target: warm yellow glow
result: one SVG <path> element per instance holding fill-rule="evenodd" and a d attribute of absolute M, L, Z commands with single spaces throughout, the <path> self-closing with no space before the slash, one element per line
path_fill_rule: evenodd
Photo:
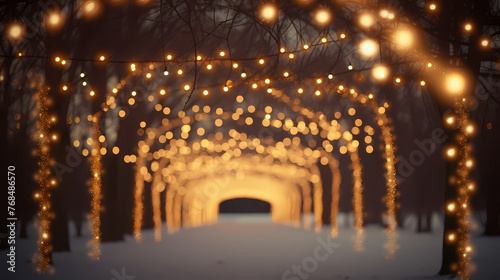
<path fill-rule="evenodd" d="M 90 96 L 95 96 L 95 92 L 92 90 L 91 92 L 90 90 L 90 94 L 89 92 Z"/>
<path fill-rule="evenodd" d="M 303 47 L 306 51 L 309 47 L 309 45 L 305 44 L 304 43 Z"/>
<path fill-rule="evenodd" d="M 284 72 L 283 75 L 284 77 L 288 77 L 289 75 L 289 73 L 288 72 Z"/>
<path fill-rule="evenodd" d="M 353 70 L 353 67 L 350 63 L 348 66 L 348 70 Z"/>
<path fill-rule="evenodd" d="M 267 21 L 272 21 L 276 18 L 278 13 L 278 9 L 274 4 L 268 3 L 266 4 L 265 4 L 261 7 L 260 14 L 263 19 Z"/>
<path fill-rule="evenodd" d="M 244 72 L 242 72 L 241 75 L 242 78 L 244 78 L 248 75 Z"/>
<path fill-rule="evenodd" d="M 453 94 L 458 94 L 462 92 L 464 90 L 465 86 L 465 80 L 462 75 L 461 75 L 457 73 L 453 73 L 449 75 L 448 75 L 446 79 L 446 87 L 447 91 Z"/>
<path fill-rule="evenodd" d="M 488 47 L 490 45 L 490 41 L 488 39 L 485 39 L 481 40 L 481 46 L 486 47 Z"/>
<path fill-rule="evenodd" d="M 447 210 L 451 212 L 455 210 L 455 203 L 449 203 L 447 207 Z"/>
<path fill-rule="evenodd" d="M 401 29 L 397 31 L 396 31 L 394 35 L 394 37 L 395 43 L 404 48 L 408 48 L 412 46 L 414 42 L 414 37 L 413 32 L 407 29 Z"/>
<path fill-rule="evenodd" d="M 298 88 L 297 92 L 300 94 L 302 94 L 304 92 L 303 88 Z"/>
<path fill-rule="evenodd" d="M 327 38 L 323 37 L 322 39 L 321 37 L 321 42 L 324 43 L 328 42 L 327 41 Z"/>
<path fill-rule="evenodd" d="M 146 76 L 146 78 L 150 79 L 152 76 L 152 74 L 151 73 L 147 73 Z"/>
<path fill-rule="evenodd" d="M 450 147 L 452 148 L 448 148 L 446 151 L 446 156 L 449 158 L 455 158 L 457 154 L 457 152 L 456 148 Z"/>
<path fill-rule="evenodd" d="M 67 91 L 68 88 L 65 84 L 62 88 L 63 91 Z"/>
<path fill-rule="evenodd" d="M 389 11 L 386 9 L 381 9 L 379 13 L 380 17 L 385 18 L 387 18 L 389 14 Z"/>
<path fill-rule="evenodd" d="M 180 68 L 177 72 L 178 75 L 182 75 L 183 73 L 183 72 Z"/>
<path fill-rule="evenodd" d="M 431 68 L 433 66 L 432 63 L 429 62 L 427 65 L 428 68 Z"/>
<path fill-rule="evenodd" d="M 204 90 L 203 93 L 203 95 L 207 96 L 209 92 L 207 91 L 209 90 Z"/>
<path fill-rule="evenodd" d="M 10 25 L 8 29 L 8 33 L 9 37 L 16 40 L 21 38 L 24 32 L 24 30 L 23 26 L 18 23 L 14 23 Z"/>
<path fill-rule="evenodd" d="M 294 58 L 294 54 L 290 53 L 289 56 L 290 59 L 293 59 Z"/>
<path fill-rule="evenodd" d="M 395 83 L 400 83 L 401 81 L 402 80 L 398 77 L 398 79 L 397 77 L 395 81 L 397 82 Z"/>
<path fill-rule="evenodd" d="M 341 39 L 345 39 L 346 38 L 346 34 L 342 33 L 340 36 Z"/>
<path fill-rule="evenodd" d="M 467 31 L 471 31 L 472 29 L 472 24 L 468 23 L 467 22 L 464 26 L 464 29 Z"/>
<path fill-rule="evenodd" d="M 284 53 L 286 51 L 285 48 L 281 47 L 283 48 L 280 48 L 280 53 Z"/>
<path fill-rule="evenodd" d="M 437 7 L 436 4 L 433 3 L 429 5 L 429 8 L 431 11 L 435 11 Z"/>
<path fill-rule="evenodd" d="M 63 22 L 63 18 L 60 12 L 56 11 L 54 11 L 48 14 L 48 23 L 50 26 L 55 28 L 56 27 L 60 26 Z"/>
<path fill-rule="evenodd" d="M 455 234 L 449 234 L 448 237 L 449 242 L 450 241 L 454 241 L 455 239 Z"/>
<path fill-rule="evenodd" d="M 315 93 L 316 96 L 320 96 L 321 94 L 322 93 L 318 90 L 316 90 Z"/>
<path fill-rule="evenodd" d="M 209 64 L 205 67 L 209 70 L 213 69 L 212 68 L 212 65 L 210 64 Z"/>
<path fill-rule="evenodd" d="M 362 56 L 367 57 L 371 57 L 375 55 L 378 51 L 379 50 L 378 45 L 374 40 L 370 39 L 365 39 L 360 43 L 359 47 L 359 51 Z"/>
<path fill-rule="evenodd" d="M 376 65 L 372 70 L 372 76 L 377 80 L 382 81 L 387 79 L 389 74 L 389 68 L 383 65 Z"/>
<path fill-rule="evenodd" d="M 259 64 L 264 64 L 265 60 L 264 62 L 264 59 L 260 59 L 259 62 Z"/>
<path fill-rule="evenodd" d="M 166 56 L 167 60 L 172 60 L 173 56 L 172 58 L 172 55 L 169 54 Z"/>
<path fill-rule="evenodd" d="M 160 90 L 160 95 L 165 95 L 166 93 L 167 92 L 163 89 Z"/>
<path fill-rule="evenodd" d="M 222 51 L 218 54 L 222 57 L 226 56 L 225 55 L 225 52 L 223 51 Z"/>
<path fill-rule="evenodd" d="M 188 85 L 184 85 L 184 90 L 186 90 L 186 91 L 190 89 L 190 86 Z"/>
<path fill-rule="evenodd" d="M 359 25 L 364 28 L 368 28 L 373 26 L 375 24 L 376 20 L 375 16 L 372 13 L 368 12 L 364 12 L 359 15 L 358 20 Z"/>
<path fill-rule="evenodd" d="M 426 82 L 422 80 L 420 83 L 421 86 L 425 86 L 426 84 Z"/>
<path fill-rule="evenodd" d="M 315 11 L 314 18 L 315 22 L 319 25 L 324 25 L 328 24 L 331 20 L 331 14 L 329 10 L 325 9 L 319 9 Z"/>

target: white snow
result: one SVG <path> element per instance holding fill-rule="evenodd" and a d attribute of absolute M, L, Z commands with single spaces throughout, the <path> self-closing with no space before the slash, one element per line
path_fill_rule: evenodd
<path fill-rule="evenodd" d="M 440 266 L 442 228 L 426 234 L 416 234 L 410 219 L 408 229 L 401 230 L 399 241 L 400 248 L 394 261 L 386 260 L 383 245 L 386 241 L 383 229 L 378 226 L 368 226 L 365 232 L 365 250 L 361 252 L 353 252 L 353 243 L 354 230 L 344 226 L 341 216 L 338 239 L 332 240 L 339 245 L 329 255 L 324 248 L 317 249 L 326 260 L 317 262 L 317 267 L 309 273 L 302 270 L 308 278 L 290 275 L 283 278 L 283 273 L 294 265 L 302 265 L 306 259 L 306 266 L 313 268 L 311 262 L 316 248 L 321 245 L 318 238 L 327 243 L 329 232 L 326 226 L 321 234 L 278 224 L 270 224 L 270 215 L 246 214 L 221 215 L 219 223 L 206 227 L 184 229 L 173 235 L 164 234 L 162 243 L 154 242 L 153 230 L 143 230 L 143 243 L 137 244 L 132 237 L 127 237 L 124 242 L 102 243 L 102 256 L 100 261 L 92 261 L 87 256 L 88 248 L 86 244 L 90 235 L 87 229 L 84 238 L 71 237 L 71 253 L 54 253 L 54 271 L 49 275 L 38 275 L 31 261 L 36 248 L 35 228 L 30 228 L 31 239 L 17 239 L 17 261 L 15 273 L 8 272 L 5 260 L 7 251 L 1 251 L 3 267 L 0 275 L 0 279 L 44 279 L 79 280 L 99 279 L 112 280 L 142 280 L 171 279 L 176 280 L 269 279 L 450 279 L 445 276 L 436 276 Z M 500 238 L 483 237 L 473 233 L 473 242 L 475 250 L 474 262 L 476 267 L 472 279 L 500 279 Z M 126 275 L 135 277 L 122 277 Z"/>

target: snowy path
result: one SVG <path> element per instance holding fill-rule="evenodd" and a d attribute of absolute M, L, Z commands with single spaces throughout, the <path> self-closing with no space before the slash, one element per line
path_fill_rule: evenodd
<path fill-rule="evenodd" d="M 171 236 L 165 236 L 161 243 L 155 243 L 152 230 L 144 231 L 144 242 L 138 245 L 130 236 L 125 242 L 108 243 L 102 244 L 102 256 L 100 261 L 95 262 L 86 257 L 87 253 L 86 242 L 88 238 L 72 239 L 72 253 L 56 253 L 54 259 L 56 266 L 53 275 L 38 276 L 29 262 L 36 248 L 34 239 L 24 240 L 18 239 L 17 262 L 16 273 L 7 273 L 5 265 L 0 273 L 1 279 L 48 279 L 81 280 L 97 279 L 110 280 L 143 280 L 170 279 L 175 280 L 220 279 L 256 279 L 260 280 L 275 279 L 321 279 L 446 279 L 446 277 L 434 277 L 440 267 L 441 231 L 416 235 L 413 230 L 400 231 L 400 248 L 394 261 L 386 261 L 383 246 L 386 237 L 380 227 L 367 227 L 364 252 L 354 252 L 352 238 L 354 231 L 340 227 L 340 237 L 332 241 L 339 245 L 332 246 L 330 252 L 320 245 L 328 243 L 328 232 L 326 228 L 321 234 L 281 225 L 267 223 L 259 218 L 253 217 L 245 224 L 228 216 L 215 225 L 200 228 L 184 229 L 179 233 Z M 477 270 L 471 279 L 500 279 L 500 238 L 475 237 L 473 241 L 477 252 L 475 259 Z M 294 274 L 291 270 L 292 265 L 303 266 L 299 274 Z M 2 251 L 2 263 L 5 263 L 5 251 Z M 135 277 L 122 277 L 122 267 L 126 275 Z M 283 273 L 290 269 L 290 273 L 283 278 Z"/>

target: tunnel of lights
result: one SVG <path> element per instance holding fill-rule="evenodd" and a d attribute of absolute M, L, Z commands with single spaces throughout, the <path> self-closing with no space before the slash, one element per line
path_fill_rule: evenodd
<path fill-rule="evenodd" d="M 380 152 L 384 160 L 386 191 L 384 201 L 386 205 L 387 258 L 393 258 L 397 249 L 396 214 L 397 206 L 396 149 L 391 121 L 387 114 L 388 103 L 379 104 L 374 93 L 361 93 L 336 80 L 332 81 L 333 73 L 316 74 L 305 78 L 289 69 L 281 75 L 266 78 L 250 66 L 238 78 L 228 76 L 225 83 L 196 88 L 196 74 L 193 82 L 169 88 L 169 93 L 181 100 L 186 92 L 192 89 L 184 108 L 164 102 L 165 89 L 155 85 L 145 89 L 147 100 L 158 122 L 148 124 L 142 121 L 136 133 L 143 138 L 137 144 L 137 153 L 123 155 L 116 146 L 112 152 L 121 156 L 125 162 L 135 166 L 134 219 L 134 236 L 141 243 L 145 204 L 151 204 L 156 242 L 163 240 L 162 223 L 166 222 L 168 234 L 176 233 L 183 227 L 197 227 L 217 222 L 220 202 L 241 197 L 257 199 L 270 203 L 272 221 L 321 232 L 323 220 L 323 190 L 331 188 L 330 233 L 333 238 L 338 236 L 337 216 L 339 212 L 341 178 L 339 168 L 339 157 L 344 154 L 348 155 L 351 170 L 355 235 L 354 251 L 363 251 L 363 196 L 362 165 L 359 153 L 360 142 L 353 136 L 366 133 L 370 140 L 377 131 L 380 137 Z M 106 153 L 106 141 L 99 123 L 103 114 L 114 111 L 122 119 L 127 113 L 121 109 L 136 102 L 132 96 L 125 104 L 117 104 L 125 89 L 137 82 L 139 76 L 148 79 L 168 75 L 167 60 L 170 68 L 187 71 L 184 65 L 194 63 L 195 74 L 198 67 L 235 69 L 253 61 L 262 66 L 268 58 L 282 55 L 287 62 L 308 50 L 333 44 L 347 36 L 342 34 L 331 38 L 322 37 L 318 44 L 304 44 L 303 49 L 291 50 L 280 48 L 279 52 L 268 57 L 254 57 L 234 62 L 229 50 L 220 52 L 219 56 L 203 58 L 199 55 L 187 60 L 175 61 L 170 54 L 161 62 L 130 62 L 130 72 L 106 96 L 99 112 L 88 115 L 87 119 L 92 127 L 92 136 L 87 143 L 90 148 L 82 150 L 82 155 L 89 156 L 92 177 L 90 182 L 92 234 L 89 256 L 93 259 L 99 259 L 101 234 L 100 230 L 102 158 Z M 50 251 L 50 187 L 56 184 L 50 177 L 50 156 L 45 135 L 50 135 L 50 116 L 46 89 L 41 89 L 37 96 L 40 170 L 36 177 L 41 187 L 35 196 L 40 198 L 39 256 L 39 271 L 46 272 Z M 312 89 L 316 97 L 332 93 L 350 102 L 349 117 L 359 117 L 353 124 L 341 121 L 347 116 L 341 114 L 332 116 L 305 106 L 301 94 Z M 468 227 L 469 181 L 469 169 L 463 167 L 456 172 L 461 179 L 463 189 L 458 200 L 463 206 L 458 213 L 460 219 L 459 238 L 460 273 L 466 275 L 468 256 L 464 253 L 469 247 Z M 465 98 L 457 103 L 461 137 L 458 146 L 462 161 L 471 158 L 467 149 L 470 133 L 467 107 Z M 193 92 L 205 97 L 214 92 L 235 103 L 229 108 L 218 107 L 207 98 L 186 109 Z M 447 73 L 429 56 L 416 49 L 414 55 L 447 77 Z M 263 94 L 274 101 L 267 104 L 249 104 L 244 101 L 249 94 Z M 284 136 L 281 140 L 259 136 L 254 128 L 269 129 Z M 319 165 L 328 166 L 332 175 L 332 184 L 324 187 Z M 387 74 L 388 68 L 375 65 L 372 70 Z M 353 105 L 364 108 L 366 114 L 357 116 Z M 277 103 L 284 105 L 291 114 L 272 107 Z M 64 65 L 67 60 L 56 57 L 55 61 Z M 371 154 L 373 146 L 367 144 L 366 151 Z M 98 62 L 105 62 L 107 57 L 100 55 Z M 93 98 L 97 93 L 92 89 L 88 94 Z M 150 192 L 151 200 L 145 200 L 146 192 Z M 376 123 L 377 130 L 365 123 Z M 161 209 L 163 193 L 165 207 Z M 354 68 L 349 62 L 349 71 Z M 240 94 L 231 94 L 238 89 Z"/>

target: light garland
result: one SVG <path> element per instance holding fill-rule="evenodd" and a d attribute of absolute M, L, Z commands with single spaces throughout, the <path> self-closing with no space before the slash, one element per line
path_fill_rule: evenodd
<path fill-rule="evenodd" d="M 100 228 L 101 224 L 100 216 L 101 212 L 101 184 L 102 186 L 101 177 L 102 168 L 101 157 L 101 147 L 99 139 L 101 135 L 99 125 L 100 113 L 96 113 L 93 118 L 93 124 L 94 128 L 93 137 L 93 148 L 91 151 L 91 173 L 92 175 L 90 192 L 91 196 L 91 217 L 92 225 L 91 223 L 92 238 L 90 241 L 91 250 L 88 255 L 94 260 L 99 260 L 101 254 L 100 250 L 101 232 Z"/>
<path fill-rule="evenodd" d="M 46 273 L 49 267 L 52 250 L 51 238 L 50 234 L 51 230 L 51 221 L 53 216 L 51 198 L 51 188 L 56 185 L 55 179 L 51 177 L 53 175 L 51 165 L 53 160 L 50 154 L 50 119 L 48 111 L 48 89 L 40 88 L 37 93 L 36 102 L 38 113 L 37 127 L 38 129 L 38 170 L 35 176 L 39 186 L 39 190 L 35 193 L 35 197 L 39 202 L 38 211 L 37 215 L 39 220 L 38 237 L 38 256 L 37 261 L 38 265 L 37 270 L 40 273 Z"/>
<path fill-rule="evenodd" d="M 363 189 L 362 182 L 361 166 L 360 159 L 358 154 L 357 147 L 353 147 L 352 144 L 347 147 L 352 150 L 350 156 L 353 168 L 353 172 L 352 174 L 354 183 L 353 192 L 354 219 L 354 227 L 356 231 L 354 250 L 359 252 L 364 250 L 363 245 L 363 230 L 364 232 L 363 223 L 363 218 L 364 214 L 363 209 L 363 197 L 362 193 Z"/>
<path fill-rule="evenodd" d="M 458 133 L 457 137 L 458 151 L 458 161 L 456 170 L 458 195 L 456 211 L 458 227 L 456 235 L 457 237 L 458 275 L 462 280 L 470 279 L 470 264 L 472 247 L 470 241 L 469 226 L 470 208 L 470 198 L 473 188 L 471 188 L 472 183 L 470 177 L 470 171 L 473 167 L 473 157 L 471 153 L 470 138 L 474 132 L 474 128 L 469 118 L 469 113 L 467 105 L 468 99 L 462 98 L 457 110 L 458 120 Z"/>

